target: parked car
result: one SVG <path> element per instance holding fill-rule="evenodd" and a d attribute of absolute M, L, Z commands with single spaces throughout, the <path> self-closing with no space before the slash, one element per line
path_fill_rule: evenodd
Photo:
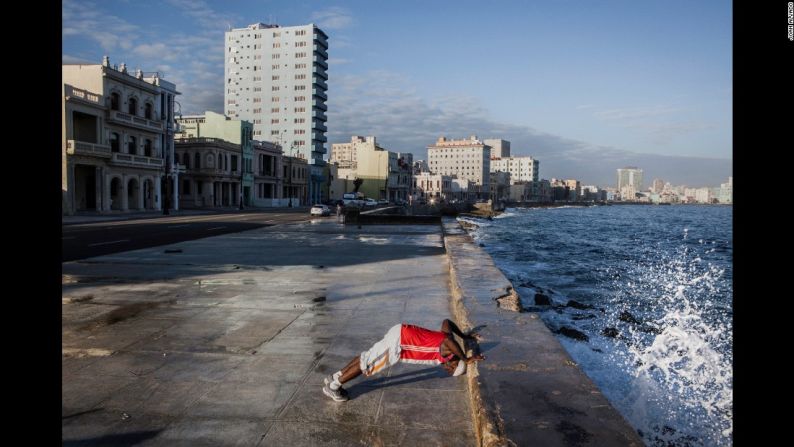
<path fill-rule="evenodd" d="M 367 199 L 365 199 L 364 205 L 366 206 L 370 206 L 374 207 L 378 205 L 378 202 L 373 199 L 369 198 Z"/>
<path fill-rule="evenodd" d="M 313 216 L 317 215 L 322 216 L 330 216 L 331 212 L 330 208 L 326 205 L 320 204 L 316 204 L 310 209 L 310 214 Z"/>
<path fill-rule="evenodd" d="M 385 199 L 380 199 L 382 200 L 378 200 L 377 203 L 379 205 L 389 205 L 389 201 Z"/>

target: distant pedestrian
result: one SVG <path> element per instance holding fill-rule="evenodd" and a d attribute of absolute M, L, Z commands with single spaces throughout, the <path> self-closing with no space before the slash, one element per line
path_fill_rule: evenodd
<path fill-rule="evenodd" d="M 389 329 L 385 336 L 368 350 L 353 359 L 341 370 L 324 379 L 323 392 L 335 401 L 341 402 L 349 399 L 347 391 L 341 386 L 362 374 L 368 377 L 388 368 L 400 361 L 407 363 L 441 365 L 452 377 L 466 373 L 466 364 L 485 359 L 481 353 L 468 358 L 455 340 L 453 334 L 459 336 L 465 341 L 476 341 L 480 336 L 476 333 L 465 334 L 451 321 L 445 318 L 439 332 L 408 324 L 398 324 Z"/>

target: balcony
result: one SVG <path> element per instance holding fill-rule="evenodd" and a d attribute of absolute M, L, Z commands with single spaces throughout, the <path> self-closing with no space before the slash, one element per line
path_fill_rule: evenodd
<path fill-rule="evenodd" d="M 67 101 L 69 100 L 76 99 L 82 102 L 101 107 L 104 107 L 104 102 L 102 96 L 98 94 L 92 93 L 86 90 L 79 89 L 67 84 L 68 85 L 64 85 L 64 94 Z"/>
<path fill-rule="evenodd" d="M 325 111 L 327 111 L 327 107 L 324 100 L 320 100 L 314 99 L 312 101 L 312 107 L 315 108 L 315 107 L 321 109 Z"/>
<path fill-rule="evenodd" d="M 328 58 L 328 54 L 326 50 L 326 48 L 324 48 L 320 45 L 314 44 L 313 49 L 314 53 L 317 54 L 321 55 L 326 59 Z"/>
<path fill-rule="evenodd" d="M 328 86 L 324 78 L 318 76 L 314 76 L 316 77 L 313 77 L 313 84 L 325 90 L 327 90 Z"/>
<path fill-rule="evenodd" d="M 312 141 L 327 142 L 327 138 L 325 137 L 324 133 L 320 132 L 313 132 L 311 133 L 312 139 Z"/>
<path fill-rule="evenodd" d="M 113 153 L 112 156 L 111 162 L 115 164 L 120 165 L 143 168 L 155 168 L 159 169 L 163 167 L 163 159 L 122 153 Z"/>
<path fill-rule="evenodd" d="M 322 100 L 326 100 L 328 99 L 326 94 L 324 90 L 322 89 L 317 88 L 313 88 L 312 91 L 312 95 L 324 99 Z"/>
<path fill-rule="evenodd" d="M 324 122 L 327 121 L 327 117 L 323 111 L 317 110 L 312 110 L 312 118 L 315 119 L 319 120 Z"/>
<path fill-rule="evenodd" d="M 322 36 L 316 33 L 314 33 L 313 38 L 314 43 L 323 46 L 327 51 L 328 45 L 328 44 L 325 37 Z"/>
<path fill-rule="evenodd" d="M 320 67 L 314 67 L 314 69 L 313 74 L 318 76 L 322 78 L 327 81 L 328 77 L 328 76 L 325 70 Z"/>
<path fill-rule="evenodd" d="M 321 121 L 314 121 L 312 124 L 312 128 L 319 131 L 326 132 L 327 132 L 328 129 L 327 128 Z"/>
<path fill-rule="evenodd" d="M 314 55 L 312 59 L 314 63 L 319 65 L 325 69 L 327 70 L 328 69 L 328 65 L 326 61 L 326 58 L 322 57 L 323 56 Z"/>
<path fill-rule="evenodd" d="M 72 140 L 67 140 L 67 144 L 66 151 L 68 155 L 81 155 L 98 157 L 103 158 L 111 158 L 111 147 L 108 145 L 103 145 Z"/>
<path fill-rule="evenodd" d="M 133 126 L 147 130 L 157 132 L 161 132 L 163 129 L 163 123 L 159 121 L 149 120 L 141 117 L 135 116 L 115 110 L 110 110 L 108 118 L 109 121 Z"/>

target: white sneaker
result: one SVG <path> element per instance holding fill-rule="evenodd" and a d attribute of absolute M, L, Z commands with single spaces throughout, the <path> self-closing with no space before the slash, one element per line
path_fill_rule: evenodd
<path fill-rule="evenodd" d="M 334 400 L 334 401 L 341 402 L 349 400 L 349 398 L 346 391 L 341 388 L 337 390 L 332 390 L 328 384 L 327 384 L 322 387 L 322 392 Z"/>

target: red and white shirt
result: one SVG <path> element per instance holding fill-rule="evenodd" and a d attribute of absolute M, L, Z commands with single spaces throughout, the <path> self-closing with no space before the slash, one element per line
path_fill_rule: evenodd
<path fill-rule="evenodd" d="M 429 330 L 418 326 L 407 324 L 402 324 L 401 328 L 400 347 L 400 361 L 408 363 L 423 364 L 430 364 L 435 365 L 449 361 L 453 357 L 453 353 L 445 357 L 440 354 L 440 346 L 447 337 L 447 333 Z"/>

